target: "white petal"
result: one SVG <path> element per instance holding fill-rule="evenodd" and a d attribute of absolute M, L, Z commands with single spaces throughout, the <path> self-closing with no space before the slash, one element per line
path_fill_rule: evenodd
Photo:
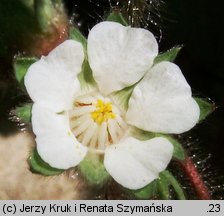
<path fill-rule="evenodd" d="M 37 102 L 48 108 L 54 110 L 52 111 L 60 112 L 64 110 L 68 110 L 72 105 L 73 99 L 76 93 L 80 88 L 78 80 L 77 75 L 81 70 L 82 63 L 84 59 L 84 55 L 82 45 L 79 43 L 71 40 L 67 40 L 51 51 L 49 55 L 45 57 L 43 57 L 38 61 L 30 66 L 27 73 L 25 77 L 25 85 L 29 95 L 34 102 Z"/>
<path fill-rule="evenodd" d="M 167 139 L 163 138 L 154 138 L 150 140 L 145 141 L 141 141 L 131 137 L 125 139 L 118 144 L 112 145 L 106 149 L 105 154 L 104 164 L 106 169 L 110 174 L 118 183 L 127 188 L 132 189 L 139 189 L 145 186 L 151 182 L 158 177 L 159 172 L 165 170 L 172 157 L 173 151 L 173 146 Z"/>
<path fill-rule="evenodd" d="M 85 156 L 87 152 L 87 148 L 80 144 L 74 136 L 71 131 L 69 127 L 69 121 L 68 114 L 64 113 L 65 114 L 56 114 L 51 111 L 36 104 L 34 104 L 32 110 L 32 122 L 33 130 L 36 136 L 37 149 L 39 154 L 43 160 L 53 167 L 61 169 L 67 169 L 76 166 Z"/>
<path fill-rule="evenodd" d="M 129 102 L 129 107 L 126 116 L 127 122 L 141 129 L 154 132 L 169 133 L 173 133 L 178 134 L 190 130 L 198 121 L 200 113 L 199 107 L 191 95 L 191 89 L 178 66 L 169 62 L 163 62 L 156 65 L 147 73 L 143 79 L 135 88 Z"/>
<path fill-rule="evenodd" d="M 137 82 L 151 66 L 155 57 L 158 53 L 158 46 L 156 40 L 152 34 L 152 33 L 144 29 L 138 28 L 125 27 L 120 24 L 113 22 L 101 22 L 93 27 L 88 36 L 88 57 L 91 69 L 92 69 L 94 78 L 98 84 L 100 90 L 106 94 L 108 94 L 113 91 L 122 89 Z"/>

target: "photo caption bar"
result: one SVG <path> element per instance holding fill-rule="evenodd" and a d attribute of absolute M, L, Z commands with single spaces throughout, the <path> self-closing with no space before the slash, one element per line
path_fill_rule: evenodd
<path fill-rule="evenodd" d="M 161 216 L 159 215 L 168 216 L 188 216 L 190 215 L 205 216 L 209 215 L 214 216 L 219 216 L 224 215 L 224 201 L 213 200 L 211 201 L 192 201 L 194 200 L 186 201 L 148 201 L 130 200 L 126 201 L 122 200 L 88 200 L 70 201 L 72 200 L 64 201 L 56 201 L 52 200 L 44 201 L 45 200 L 39 201 L 35 200 L 31 201 L 25 200 L 19 200 L 17 201 L 0 201 L 0 215 L 14 215 L 18 216 L 39 215 L 56 215 L 67 216 L 78 215 L 82 216 L 93 215 L 114 215 L 114 213 L 119 216 L 119 215 L 134 216 L 140 215 Z"/>

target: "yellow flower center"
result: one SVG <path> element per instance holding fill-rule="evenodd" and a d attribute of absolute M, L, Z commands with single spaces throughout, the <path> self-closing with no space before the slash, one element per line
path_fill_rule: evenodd
<path fill-rule="evenodd" d="M 113 113 L 112 108 L 112 103 L 110 102 L 106 102 L 106 103 L 104 102 L 100 99 L 98 99 L 96 105 L 96 110 L 91 113 L 91 116 L 94 121 L 99 124 L 103 124 L 101 123 L 106 122 L 110 119 L 115 119 L 116 115 Z"/>

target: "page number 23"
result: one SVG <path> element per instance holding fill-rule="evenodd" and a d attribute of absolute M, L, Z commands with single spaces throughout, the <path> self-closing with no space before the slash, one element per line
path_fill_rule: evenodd
<path fill-rule="evenodd" d="M 220 204 L 209 204 L 209 210 L 206 212 L 220 212 L 221 208 L 220 209 Z"/>

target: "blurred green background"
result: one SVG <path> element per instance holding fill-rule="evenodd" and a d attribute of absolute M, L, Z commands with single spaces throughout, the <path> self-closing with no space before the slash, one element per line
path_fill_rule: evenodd
<path fill-rule="evenodd" d="M 215 102 L 218 108 L 206 121 L 196 127 L 193 131 L 193 136 L 199 138 L 199 142 L 195 144 L 199 146 L 198 152 L 212 153 L 212 167 L 220 169 L 219 174 L 224 174 L 224 159 L 223 155 L 224 145 L 224 134 L 223 130 L 224 116 L 224 47 L 223 39 L 224 37 L 222 29 L 224 25 L 224 19 L 222 1 L 196 0 L 164 0 L 164 4 L 160 5 L 161 16 L 154 16 L 152 19 L 158 23 L 158 26 L 152 25 L 152 30 L 158 37 L 162 36 L 160 43 L 160 50 L 164 51 L 176 45 L 183 44 L 184 46 L 176 61 L 182 70 L 188 81 L 192 87 L 194 94 L 203 97 L 209 97 Z M 26 96 L 20 91 L 14 78 L 12 64 L 15 55 L 32 55 L 32 47 L 37 35 L 41 33 L 41 27 L 37 20 L 37 18 L 30 6 L 33 4 L 34 0 L 1 0 L 0 3 L 0 134 L 7 134 L 12 133 L 18 130 L 16 124 L 8 120 L 8 115 L 11 109 L 27 100 Z M 115 5 L 116 1 L 100 0 L 68 0 L 64 2 L 68 14 L 73 17 L 76 22 L 83 32 L 87 34 L 89 28 L 94 25 L 97 21 L 101 20 L 103 15 L 110 10 L 110 3 Z"/>

